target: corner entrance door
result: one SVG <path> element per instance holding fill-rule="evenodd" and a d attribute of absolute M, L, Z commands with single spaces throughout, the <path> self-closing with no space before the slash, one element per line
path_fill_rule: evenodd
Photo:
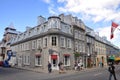
<path fill-rule="evenodd" d="M 57 60 L 56 59 L 52 59 L 52 68 L 53 70 L 57 70 Z"/>
<path fill-rule="evenodd" d="M 57 70 L 58 68 L 58 56 L 56 55 L 51 55 L 51 60 L 52 68 L 53 70 Z"/>

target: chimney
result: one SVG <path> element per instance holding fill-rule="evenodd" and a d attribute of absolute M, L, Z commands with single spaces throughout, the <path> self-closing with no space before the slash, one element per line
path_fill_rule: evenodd
<path fill-rule="evenodd" d="M 37 25 L 43 24 L 46 20 L 44 17 L 40 16 L 39 17 L 38 15 L 37 20 L 38 18 Z"/>
<path fill-rule="evenodd" d="M 26 27 L 26 31 L 31 29 L 31 27 L 27 26 Z"/>

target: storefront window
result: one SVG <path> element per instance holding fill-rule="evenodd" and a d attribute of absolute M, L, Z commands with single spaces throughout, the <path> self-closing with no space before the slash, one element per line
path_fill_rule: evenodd
<path fill-rule="evenodd" d="M 70 56 L 64 56 L 64 66 L 70 66 Z"/>
<path fill-rule="evenodd" d="M 37 66 L 41 66 L 41 56 L 36 56 L 35 61 L 35 65 Z"/>

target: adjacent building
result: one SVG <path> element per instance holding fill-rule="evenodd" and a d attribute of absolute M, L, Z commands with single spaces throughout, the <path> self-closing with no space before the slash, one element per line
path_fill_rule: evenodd
<path fill-rule="evenodd" d="M 96 60 L 97 52 L 95 50 L 95 34 L 94 30 L 86 26 L 86 51 L 87 63 L 87 67 L 95 67 L 96 65 Z"/>
<path fill-rule="evenodd" d="M 103 38 L 101 36 L 100 38 L 98 34 L 96 34 L 95 37 L 95 50 L 97 54 L 97 55 L 96 59 L 97 57 L 96 63 L 97 61 L 96 65 L 99 66 L 103 66 L 101 65 L 107 66 L 107 61 L 106 48 L 106 43 L 105 43 Z"/>
<path fill-rule="evenodd" d="M 17 31 L 16 30 L 13 25 L 14 24 L 10 24 L 10 26 L 6 27 L 5 30 L 2 41 L 0 43 L 0 61 L 2 61 L 6 59 L 7 58 L 7 54 L 6 54 L 8 50 L 11 50 L 10 44 L 11 44 L 12 39 L 16 37 L 16 36 L 21 32 Z M 11 61 L 14 62 L 15 56 L 11 58 Z"/>

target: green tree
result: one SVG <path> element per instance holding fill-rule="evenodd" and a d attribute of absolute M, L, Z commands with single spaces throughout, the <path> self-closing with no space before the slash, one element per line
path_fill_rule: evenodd
<path fill-rule="evenodd" d="M 80 53 L 78 52 L 76 52 L 74 53 L 75 61 L 78 61 L 76 60 L 80 57 Z"/>

